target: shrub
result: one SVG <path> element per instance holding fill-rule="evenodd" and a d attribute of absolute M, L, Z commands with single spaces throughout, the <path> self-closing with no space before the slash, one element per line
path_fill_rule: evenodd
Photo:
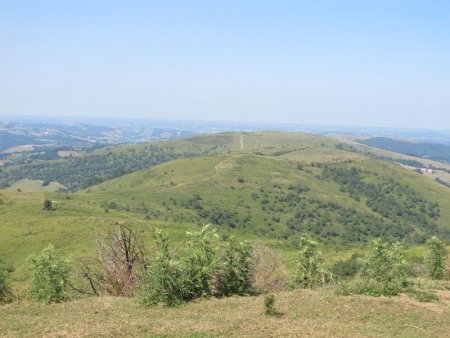
<path fill-rule="evenodd" d="M 146 307 L 150 307 L 162 303 L 167 306 L 176 306 L 183 302 L 185 298 L 185 293 L 182 285 L 180 281 L 182 274 L 182 270 L 180 262 L 173 255 L 170 251 L 171 244 L 169 238 L 158 229 L 155 233 L 155 239 L 157 250 L 153 257 L 150 260 L 145 271 L 139 280 L 136 295 L 136 299 L 138 303 Z"/>
<path fill-rule="evenodd" d="M 4 265 L 0 259 L 0 304 L 4 303 L 8 303 L 12 300 L 13 296 L 11 288 L 8 280 L 9 274 L 13 271 L 12 267 L 8 266 L 5 263 Z"/>
<path fill-rule="evenodd" d="M 277 292 L 283 290 L 285 277 L 286 274 L 283 268 L 280 256 L 276 252 L 265 246 L 259 243 L 257 243 L 253 248 L 251 257 L 252 267 L 251 273 L 253 286 L 258 290 L 264 292 Z"/>
<path fill-rule="evenodd" d="M 436 279 L 443 279 L 447 268 L 447 259 L 448 253 L 444 242 L 434 235 L 427 243 L 428 249 L 428 253 L 426 259 L 426 265 L 428 274 L 431 278 Z"/>
<path fill-rule="evenodd" d="M 264 298 L 264 304 L 265 314 L 268 316 L 279 316 L 283 314 L 276 309 L 275 300 L 275 295 L 273 294 L 266 294 Z"/>
<path fill-rule="evenodd" d="M 314 287 L 320 285 L 325 285 L 327 281 L 331 276 L 330 272 L 326 268 L 322 254 L 318 248 L 318 243 L 308 236 L 302 236 L 300 239 L 300 246 L 296 268 L 293 280 L 294 287 L 299 287 L 303 288 Z"/>
<path fill-rule="evenodd" d="M 228 239 L 224 252 L 219 255 L 219 250 L 215 244 L 218 237 L 215 230 L 206 225 L 200 232 L 188 233 L 189 239 L 187 248 L 177 255 L 172 252 L 170 241 L 166 235 L 159 231 L 154 232 L 157 249 L 155 254 L 149 259 L 145 270 L 138 280 L 136 291 L 136 299 L 139 304 L 148 307 L 161 303 L 167 306 L 173 306 L 202 297 L 216 296 L 220 297 L 234 295 L 246 295 L 254 292 L 252 281 L 252 246 L 246 242 L 238 242 L 233 238 Z"/>
<path fill-rule="evenodd" d="M 218 296 L 243 295 L 251 294 L 255 291 L 252 284 L 252 263 L 251 259 L 252 251 L 252 247 L 249 242 L 244 241 L 238 242 L 234 237 L 230 237 L 227 242 L 226 248 L 224 253 L 220 259 L 218 267 L 216 293 Z"/>
<path fill-rule="evenodd" d="M 31 285 L 28 291 L 30 297 L 34 300 L 45 303 L 60 302 L 67 299 L 67 291 L 68 287 L 70 270 L 69 267 L 69 261 L 65 258 L 57 254 L 53 246 L 49 245 L 38 254 L 34 254 L 29 257 L 28 260 L 32 267 L 32 276 Z"/>
<path fill-rule="evenodd" d="M 342 291 L 345 295 L 354 293 L 361 294 L 366 294 L 375 296 L 386 295 L 395 295 L 404 290 L 408 283 L 406 278 L 408 267 L 402 251 L 402 247 L 398 243 L 390 244 L 382 240 L 376 240 L 373 244 L 373 249 L 366 258 L 362 260 L 362 268 L 354 280 L 350 282 L 342 284 Z"/>
<path fill-rule="evenodd" d="M 215 229 L 211 229 L 209 225 L 207 225 L 199 232 L 188 233 L 189 238 L 187 251 L 185 251 L 180 260 L 182 269 L 181 282 L 186 293 L 185 298 L 189 300 L 205 296 L 211 296 L 213 292 L 212 287 L 212 282 L 216 269 L 216 259 L 217 251 L 213 246 L 214 241 L 218 238 Z"/>
<path fill-rule="evenodd" d="M 52 201 L 48 199 L 47 198 L 44 202 L 43 207 L 44 210 L 49 211 L 53 210 Z"/>

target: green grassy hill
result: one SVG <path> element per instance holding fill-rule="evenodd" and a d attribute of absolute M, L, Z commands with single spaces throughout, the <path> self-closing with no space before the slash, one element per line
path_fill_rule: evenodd
<path fill-rule="evenodd" d="M 367 241 L 374 237 L 385 236 L 420 244 L 431 233 L 448 233 L 450 214 L 447 206 L 450 202 L 448 191 L 443 187 L 403 168 L 382 161 L 368 160 L 329 165 L 319 164 L 297 166 L 299 162 L 288 159 L 275 159 L 270 156 L 242 154 L 226 156 L 215 156 L 177 160 L 115 179 L 88 189 L 84 198 L 97 200 L 106 208 L 140 213 L 149 219 L 177 222 L 191 222 L 195 224 L 213 223 L 227 230 L 233 229 L 245 233 L 287 241 L 294 245 L 299 233 L 308 232 L 315 234 L 331 244 L 348 244 Z M 360 172 L 359 177 L 355 177 L 346 185 L 339 181 L 339 177 L 351 173 L 353 167 Z M 351 184 L 358 187 L 357 191 L 350 191 Z M 390 206 L 394 209 L 385 212 Z"/>
<path fill-rule="evenodd" d="M 223 236 L 232 235 L 261 240 L 282 252 L 287 263 L 291 262 L 299 236 L 306 232 L 320 238 L 330 262 L 355 250 L 364 250 L 365 244 L 375 237 L 382 236 L 414 246 L 420 244 L 434 232 L 448 238 L 450 226 L 450 195 L 448 189 L 411 171 L 387 162 L 371 159 L 359 153 L 341 149 L 340 140 L 299 133 L 223 133 L 152 145 L 145 144 L 100 150 L 95 153 L 112 166 L 115 159 L 134 161 L 151 149 L 164 147 L 169 155 L 172 150 L 182 157 L 106 181 L 75 193 L 68 193 L 0 191 L 0 228 L 2 235 L 0 254 L 17 268 L 14 277 L 18 284 L 27 279 L 24 260 L 30 254 L 51 242 L 75 259 L 94 252 L 97 239 L 120 223 L 126 223 L 135 227 L 148 243 L 153 229 L 162 227 L 177 240 L 187 231 L 208 223 L 215 224 Z M 55 211 L 44 211 L 42 207 L 45 198 L 52 199 Z M 89 168 L 92 158 L 77 169 Z"/>

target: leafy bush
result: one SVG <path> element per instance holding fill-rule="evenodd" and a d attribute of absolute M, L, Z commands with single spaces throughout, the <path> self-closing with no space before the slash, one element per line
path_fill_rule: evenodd
<path fill-rule="evenodd" d="M 342 290 L 344 294 L 353 294 L 351 293 L 374 295 L 372 296 L 389 295 L 396 295 L 403 290 L 408 284 L 406 277 L 408 267 L 402 251 L 402 247 L 398 243 L 390 244 L 382 240 L 376 240 L 373 244 L 373 249 L 366 258 L 362 260 L 362 268 L 354 280 L 350 282 L 342 284 Z"/>
<path fill-rule="evenodd" d="M 324 261 L 322 254 L 318 248 L 318 243 L 308 236 L 302 236 L 300 239 L 300 246 L 296 268 L 293 280 L 294 287 L 306 288 L 321 285 L 325 285 L 327 281 L 330 277 L 330 273 L 326 267 Z"/>
<path fill-rule="evenodd" d="M 426 260 L 427 271 L 429 276 L 434 279 L 443 279 L 447 268 L 447 259 L 448 253 L 444 242 L 434 235 L 427 243 L 428 248 L 428 252 Z"/>
<path fill-rule="evenodd" d="M 182 269 L 180 262 L 174 256 L 170 251 L 171 242 L 165 234 L 158 230 L 155 233 L 155 241 L 157 246 L 157 250 L 153 257 L 149 260 L 149 263 L 144 273 L 139 280 L 136 295 L 136 299 L 138 303 L 146 307 L 153 306 L 162 303 L 167 306 L 176 306 L 183 302 L 185 298 L 185 293 L 181 283 Z"/>
<path fill-rule="evenodd" d="M 248 242 L 244 241 L 238 242 L 234 237 L 230 237 L 227 243 L 225 251 L 220 259 L 218 268 L 216 292 L 218 296 L 244 295 L 248 295 L 255 292 L 252 282 L 252 263 L 251 259 L 253 247 Z"/>
<path fill-rule="evenodd" d="M 30 297 L 34 300 L 45 303 L 60 302 L 67 299 L 67 292 L 70 272 L 68 260 L 57 253 L 52 245 L 49 245 L 38 254 L 34 254 L 29 257 L 28 260 L 32 267 L 32 279 L 30 288 L 28 290 Z"/>
<path fill-rule="evenodd" d="M 254 293 L 252 270 L 252 246 L 246 242 L 239 242 L 232 238 L 228 238 L 225 249 L 221 254 L 216 245 L 216 231 L 207 225 L 200 232 L 188 233 L 189 239 L 187 248 L 178 254 L 172 253 L 170 239 L 159 231 L 154 232 L 157 249 L 155 254 L 149 259 L 145 270 L 138 280 L 136 291 L 136 299 L 139 304 L 148 307 L 161 303 L 167 306 L 173 306 L 202 297 L 216 296 L 221 297 L 233 295 L 246 295 Z"/>
<path fill-rule="evenodd" d="M 213 244 L 218 237 L 215 229 L 211 229 L 209 225 L 208 225 L 198 232 L 188 233 L 189 238 L 188 247 L 180 260 L 181 266 L 183 272 L 181 276 L 183 286 L 185 290 L 187 300 L 198 298 L 204 296 L 205 297 L 211 296 L 213 292 L 212 280 L 216 270 L 216 259 L 217 251 L 213 246 Z"/>

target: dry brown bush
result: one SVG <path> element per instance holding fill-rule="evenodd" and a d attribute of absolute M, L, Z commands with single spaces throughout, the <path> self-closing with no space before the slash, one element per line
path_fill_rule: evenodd
<path fill-rule="evenodd" d="M 105 239 L 97 240 L 98 248 L 97 257 L 82 262 L 81 265 L 80 273 L 88 283 L 90 288 L 94 294 L 99 295 L 105 294 L 115 296 L 124 296 L 129 297 L 132 295 L 132 291 L 135 280 L 136 271 L 139 266 L 144 266 L 145 252 L 143 244 L 141 243 L 130 228 L 120 223 L 118 230 L 110 232 Z"/>
<path fill-rule="evenodd" d="M 280 256 L 276 252 L 260 243 L 256 243 L 253 247 L 252 258 L 252 267 L 253 285 L 259 290 L 263 292 L 278 292 L 284 290 L 284 282 L 286 277 L 286 273 L 283 267 Z"/>

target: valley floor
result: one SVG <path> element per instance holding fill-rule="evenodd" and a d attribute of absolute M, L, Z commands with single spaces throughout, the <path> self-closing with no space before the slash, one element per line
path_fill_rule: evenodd
<path fill-rule="evenodd" d="M 103 337 L 141 336 L 194 337 L 212 336 L 259 337 L 302 337 L 307 336 L 324 337 L 446 337 L 450 331 L 450 291 L 442 291 L 439 303 L 419 303 L 403 295 L 398 297 L 378 297 L 354 296 L 348 297 L 338 296 L 330 291 L 318 291 L 303 290 L 276 294 L 277 309 L 284 314 L 279 317 L 268 317 L 264 314 L 263 297 L 239 297 L 204 300 L 175 308 L 158 307 L 150 309 L 139 308 L 131 299 L 105 297 L 101 298 L 90 298 L 52 305 L 42 305 L 33 303 L 11 304 L 0 308 L 0 336 L 5 337 L 34 337 L 38 336 L 53 337 Z"/>

